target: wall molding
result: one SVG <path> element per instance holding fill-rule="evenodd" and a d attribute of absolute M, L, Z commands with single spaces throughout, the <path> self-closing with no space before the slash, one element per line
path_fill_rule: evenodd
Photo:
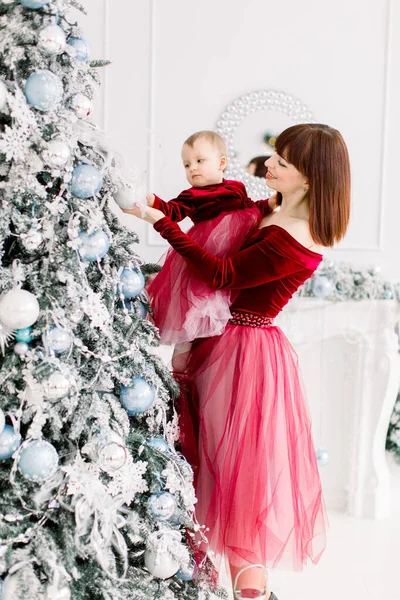
<path fill-rule="evenodd" d="M 377 252 L 382 253 L 384 249 L 384 222 L 387 191 L 387 161 L 389 121 L 388 117 L 390 88 L 392 80 L 392 69 L 391 52 L 393 44 L 393 0 L 386 0 L 385 9 L 385 44 L 383 54 L 383 81 L 381 127 L 381 137 L 380 141 L 381 153 L 379 183 L 379 191 L 376 240 L 376 244 L 348 244 L 344 243 L 334 248 L 335 252 Z M 156 47 L 157 37 L 156 32 L 157 0 L 149 0 L 149 53 L 148 64 L 149 68 L 148 107 L 147 121 L 148 125 L 148 160 L 147 181 L 148 189 L 153 191 L 155 180 L 155 159 L 156 149 L 155 138 L 156 116 L 155 112 L 156 100 Z M 167 248 L 168 244 L 150 227 L 147 233 L 147 245 L 154 247 Z M 106 9 L 108 11 L 108 0 L 104 0 Z"/>
<path fill-rule="evenodd" d="M 386 0 L 385 11 L 385 45 L 383 59 L 383 80 L 382 103 L 381 130 L 381 156 L 380 167 L 379 188 L 380 192 L 379 197 L 379 207 L 377 227 L 377 243 L 374 245 L 349 245 L 345 244 L 335 247 L 335 251 L 365 251 L 384 252 L 383 240 L 384 232 L 384 222 L 386 199 L 386 163 L 388 140 L 388 125 L 389 95 L 391 80 L 391 64 L 393 33 L 393 24 L 392 20 L 393 12 L 393 0 Z"/>

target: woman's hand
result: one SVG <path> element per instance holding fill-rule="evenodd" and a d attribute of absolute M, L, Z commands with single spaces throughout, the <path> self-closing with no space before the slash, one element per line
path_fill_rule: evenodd
<path fill-rule="evenodd" d="M 152 208 L 149 206 L 146 207 L 141 205 L 142 206 L 135 206 L 130 209 L 124 209 L 126 208 L 121 209 L 124 213 L 133 215 L 140 219 L 144 220 L 152 225 L 153 225 L 165 216 L 160 210 Z"/>

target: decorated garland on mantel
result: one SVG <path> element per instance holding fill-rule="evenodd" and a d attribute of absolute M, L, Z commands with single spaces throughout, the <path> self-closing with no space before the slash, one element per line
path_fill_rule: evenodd
<path fill-rule="evenodd" d="M 299 289 L 297 296 L 312 297 L 334 301 L 381 299 L 390 300 L 395 299 L 400 302 L 400 281 L 396 282 L 383 279 L 380 267 L 365 267 L 355 266 L 349 263 L 338 263 L 328 260 L 324 260 L 313 276 Z"/>

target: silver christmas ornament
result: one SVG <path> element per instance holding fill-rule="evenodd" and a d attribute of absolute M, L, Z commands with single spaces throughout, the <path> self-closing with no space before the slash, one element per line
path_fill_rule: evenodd
<path fill-rule="evenodd" d="M 18 288 L 14 288 L 4 294 L 0 299 L 0 320 L 7 328 L 14 330 L 29 327 L 35 323 L 40 313 L 40 308 L 36 297 L 31 293 L 26 290 Z"/>
<path fill-rule="evenodd" d="M 81 93 L 77 93 L 77 94 L 73 96 L 70 102 L 71 107 L 75 112 L 79 118 L 83 119 L 89 117 L 93 109 L 92 101 L 88 97 Z"/>
<path fill-rule="evenodd" d="M 54 371 L 47 380 L 43 382 L 43 386 L 45 397 L 50 400 L 57 400 L 63 398 L 69 394 L 71 385 L 69 381 L 65 375 L 58 371 Z"/>
<path fill-rule="evenodd" d="M 68 143 L 63 140 L 59 138 L 48 141 L 45 151 L 43 151 L 42 156 L 46 163 L 51 166 L 59 168 L 64 167 L 68 164 L 71 156 L 71 151 Z"/>
<path fill-rule="evenodd" d="M 43 335 L 43 340 L 46 345 L 57 355 L 64 353 L 69 351 L 72 346 L 73 341 L 73 337 L 71 333 L 67 330 L 63 328 L 54 326 L 56 327 L 49 328 L 51 329 Z"/>
<path fill-rule="evenodd" d="M 127 450 L 125 446 L 119 443 L 111 442 L 106 444 L 100 449 L 99 454 L 99 459 L 98 461 L 101 468 L 106 471 L 115 471 L 121 468 L 125 464 L 127 457 Z"/>
<path fill-rule="evenodd" d="M 171 518 L 175 511 L 177 507 L 174 495 L 168 492 L 161 492 L 152 495 L 149 499 L 148 504 L 148 511 L 153 517 L 159 521 L 165 521 Z"/>
<path fill-rule="evenodd" d="M 45 27 L 39 32 L 38 41 L 38 46 L 41 51 L 48 56 L 61 54 L 64 51 L 66 43 L 66 35 L 63 29 L 57 25 L 53 24 Z"/>

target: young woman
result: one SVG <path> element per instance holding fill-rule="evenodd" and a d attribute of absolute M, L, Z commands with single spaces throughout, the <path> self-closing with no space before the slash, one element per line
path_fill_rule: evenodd
<path fill-rule="evenodd" d="M 275 147 L 276 153 L 266 161 L 268 186 L 277 192 L 280 209 L 264 216 L 257 230 L 237 254 L 228 258 L 215 257 L 195 243 L 159 211 L 149 207 L 145 217 L 184 259 L 190 268 L 212 288 L 235 290 L 237 294 L 231 308 L 232 318 L 222 335 L 195 341 L 191 350 L 187 370 L 194 396 L 185 417 L 190 413 L 193 417 L 198 461 L 196 467 L 197 519 L 208 527 L 209 550 L 213 551 L 217 566 L 223 556 L 228 559 L 233 580 L 243 567 L 257 564 L 301 570 L 308 559 L 315 563 L 319 560 L 325 547 L 326 515 L 311 432 L 310 418 L 302 386 L 296 354 L 282 331 L 274 325 L 274 319 L 296 291 L 313 273 L 321 262 L 323 249 L 331 246 L 345 235 L 350 211 L 350 170 L 347 148 L 339 132 L 321 123 L 291 126 L 278 137 Z M 260 587 L 259 571 L 250 569 L 241 580 L 242 597 L 256 597 L 251 592 Z M 183 452 L 193 457 L 192 439 L 183 439 Z M 267 589 L 266 599 L 276 597 Z M 140 216 L 134 208 L 130 213 Z"/>

